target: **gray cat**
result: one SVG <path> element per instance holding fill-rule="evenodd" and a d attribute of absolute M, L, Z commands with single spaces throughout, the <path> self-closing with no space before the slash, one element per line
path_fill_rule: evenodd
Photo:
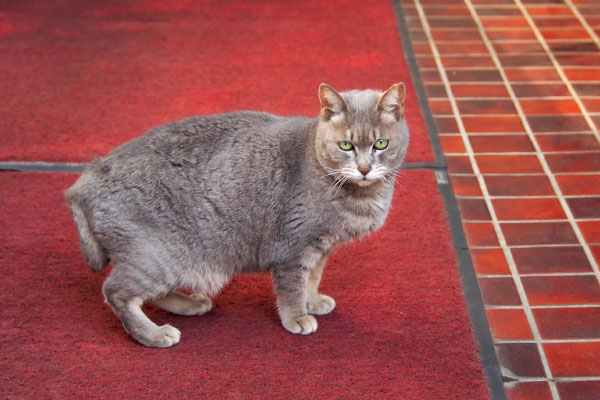
<path fill-rule="evenodd" d="M 271 271 L 279 314 L 284 328 L 293 333 L 306 335 L 317 331 L 317 322 L 313 315 L 327 314 L 336 307 L 333 299 L 317 291 L 327 258 L 336 245 L 361 237 L 381 227 L 389 211 L 395 178 L 407 151 L 409 135 L 403 112 L 405 85 L 399 82 L 383 93 L 372 90 L 339 93 L 324 83 L 319 88 L 321 111 L 317 118 L 285 118 L 264 113 L 240 112 L 190 118 L 167 124 L 121 146 L 105 157 L 92 161 L 78 180 L 65 194 L 78 230 L 83 254 L 91 269 L 102 270 L 110 260 L 114 267 L 103 285 L 104 297 L 129 333 L 143 345 L 166 348 L 179 342 L 180 331 L 169 325 L 157 326 L 141 310 L 145 300 L 175 314 L 200 315 L 210 310 L 213 304 L 207 296 L 214 296 L 234 275 L 248 272 Z M 179 293 L 178 288 L 188 288 L 194 295 Z"/>

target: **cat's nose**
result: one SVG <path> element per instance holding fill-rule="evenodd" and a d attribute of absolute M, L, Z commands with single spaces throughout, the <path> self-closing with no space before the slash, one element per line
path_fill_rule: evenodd
<path fill-rule="evenodd" d="M 357 168 L 360 173 L 362 173 L 363 176 L 365 176 L 370 172 L 370 168 L 368 167 L 364 168 Z"/>

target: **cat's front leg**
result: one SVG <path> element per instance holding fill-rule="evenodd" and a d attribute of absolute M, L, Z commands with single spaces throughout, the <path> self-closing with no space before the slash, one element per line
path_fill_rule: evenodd
<path fill-rule="evenodd" d="M 309 314 L 320 315 L 324 315 L 330 313 L 335 308 L 336 304 L 333 298 L 319 293 L 318 290 L 322 275 L 324 269 L 327 261 L 328 255 L 323 255 L 314 268 L 310 269 L 307 287 L 307 310 Z"/>
<path fill-rule="evenodd" d="M 273 280 L 277 297 L 277 304 L 281 321 L 284 328 L 292 333 L 307 335 L 316 331 L 318 325 L 316 320 L 313 316 L 308 314 L 307 305 L 307 286 L 309 278 L 309 270 L 300 265 L 296 264 L 291 266 L 277 266 L 272 269 Z"/>

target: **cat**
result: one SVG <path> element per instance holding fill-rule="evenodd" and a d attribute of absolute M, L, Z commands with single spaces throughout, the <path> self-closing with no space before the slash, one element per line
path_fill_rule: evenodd
<path fill-rule="evenodd" d="M 198 116 L 166 124 L 113 150 L 110 154 L 89 163 L 81 176 L 66 192 L 66 198 L 79 234 L 82 253 L 92 270 L 102 270 L 110 260 L 113 267 L 102 288 L 106 301 L 135 340 L 150 347 L 168 347 L 180 342 L 180 331 L 171 325 L 158 326 L 144 314 L 142 307 L 146 300 L 167 311 L 182 315 L 200 315 L 212 309 L 211 299 L 234 275 L 248 272 L 271 271 L 282 326 L 291 333 L 307 335 L 318 330 L 315 316 L 330 313 L 336 304 L 332 298 L 317 291 L 328 256 L 338 244 L 351 241 L 378 229 L 383 225 L 391 205 L 395 179 L 407 151 L 409 134 L 404 115 L 405 85 L 398 82 L 382 93 L 374 90 L 338 92 L 327 84 L 321 84 L 318 91 L 321 108 L 317 118 L 282 117 L 256 112 L 237 112 L 208 116 Z M 185 288 L 193 294 L 188 295 L 176 290 Z"/>

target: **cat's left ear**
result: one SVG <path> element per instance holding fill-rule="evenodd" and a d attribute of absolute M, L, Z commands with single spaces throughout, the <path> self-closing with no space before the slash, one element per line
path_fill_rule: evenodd
<path fill-rule="evenodd" d="M 319 88 L 319 95 L 321 106 L 321 114 L 324 119 L 335 122 L 344 117 L 344 114 L 347 110 L 347 104 L 337 91 L 330 86 L 324 83 L 322 83 Z"/>
<path fill-rule="evenodd" d="M 387 91 L 384 92 L 377 104 L 377 109 L 383 117 L 389 120 L 389 122 L 399 121 L 402 117 L 404 110 L 404 104 L 406 92 L 404 83 L 396 83 L 390 87 Z"/>

